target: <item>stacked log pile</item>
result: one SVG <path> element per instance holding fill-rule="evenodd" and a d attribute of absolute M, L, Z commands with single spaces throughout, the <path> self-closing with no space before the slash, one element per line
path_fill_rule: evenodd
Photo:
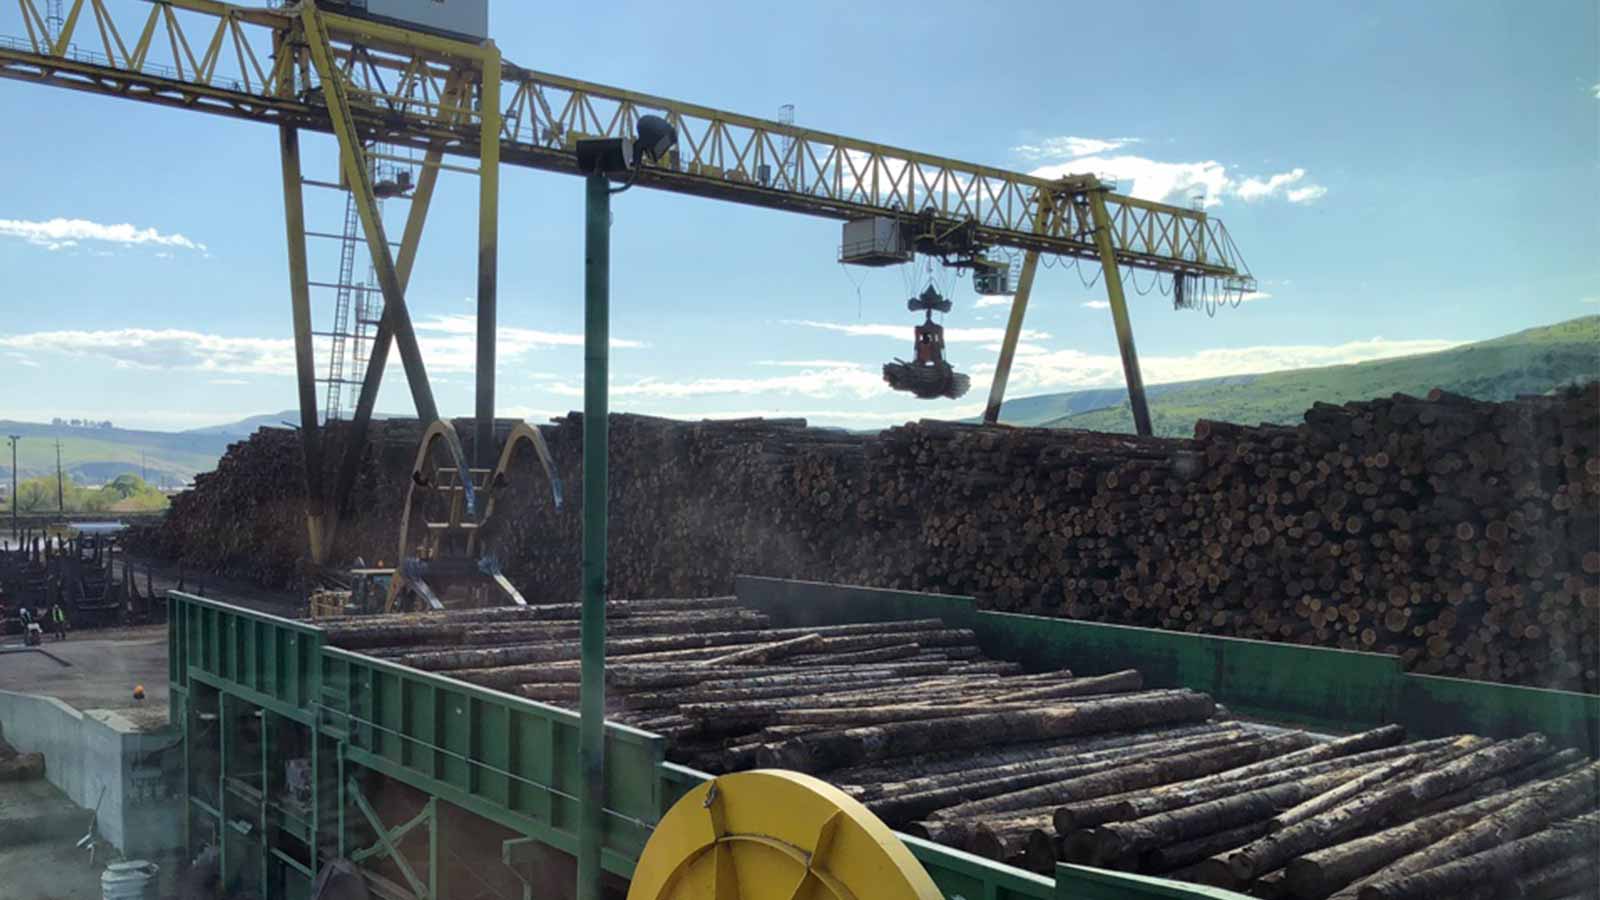
<path fill-rule="evenodd" d="M 1148 687 L 1137 670 L 1082 677 L 1066 670 L 1034 672 L 983 656 L 971 631 L 948 627 L 938 619 L 779 628 L 731 598 L 619 600 L 609 606 L 608 717 L 668 736 L 673 759 L 715 773 L 761 766 L 804 770 L 835 782 L 893 827 L 1013 865 L 1049 872 L 1060 859 L 1303 900 L 1529 896 L 1552 897 L 1597 883 L 1594 839 L 1600 824 L 1600 765 L 1534 734 L 1503 741 L 1468 735 L 1409 741 L 1396 725 L 1332 739 L 1233 721 L 1204 693 Z M 578 697 L 577 605 L 570 604 L 340 619 L 323 623 L 335 645 L 533 699 L 575 708 Z"/>
<path fill-rule="evenodd" d="M 1311 408 L 1301 426 L 1247 426 L 1201 421 L 1192 440 L 921 422 L 866 435 L 806 427 L 799 419 L 692 423 L 619 415 L 612 422 L 611 583 L 614 597 L 641 597 L 726 592 L 740 573 L 974 595 L 988 608 L 1395 654 L 1412 670 L 1600 693 L 1600 385 L 1559 395 L 1488 404 L 1444 393 Z M 219 470 L 178 502 L 164 530 L 165 548 L 231 574 L 291 581 L 305 530 L 297 518 L 299 447 L 288 432 L 264 432 L 230 451 Z M 507 490 L 494 531 L 499 560 L 526 595 L 557 601 L 576 597 L 579 559 L 577 491 L 558 513 L 531 457 Z M 389 451 L 375 444 L 341 537 L 342 558 L 391 559 L 410 452 L 398 431 Z M 576 486 L 581 476 L 581 420 L 574 414 L 545 428 L 565 481 Z"/>

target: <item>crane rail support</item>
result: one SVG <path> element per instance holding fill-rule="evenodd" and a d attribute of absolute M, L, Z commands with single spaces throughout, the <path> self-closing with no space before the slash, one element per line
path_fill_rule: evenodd
<path fill-rule="evenodd" d="M 662 114 L 678 129 L 680 148 L 644 171 L 637 182 L 648 187 L 837 219 L 883 216 L 909 220 L 929 211 L 943 223 L 971 223 L 981 244 L 1100 261 L 1087 194 L 1103 193 L 1116 259 L 1121 266 L 1205 279 L 1235 291 L 1247 289 L 1250 275 L 1224 225 L 1204 212 L 1112 193 L 1094 176 L 1046 179 L 503 64 L 500 158 L 510 164 L 576 175 L 574 143 L 581 138 L 628 136 L 640 115 Z M 18 0 L 19 13 L 0 14 L 0 76 L 330 134 L 336 131 L 311 70 L 292 71 L 294 55 L 271 53 L 275 32 L 299 40 L 293 11 L 241 6 L 209 0 L 73 0 L 63 25 L 52 34 L 36 0 Z M 363 138 L 426 150 L 439 141 L 446 153 L 481 159 L 479 106 L 483 69 L 501 59 L 492 41 L 475 44 L 323 11 L 335 57 L 347 72 L 360 65 L 380 74 L 385 89 L 350 92 L 351 113 Z M 446 81 L 456 69 L 476 74 L 472 100 L 462 108 L 447 98 Z M 1038 216 L 1041 203 L 1052 207 L 1054 215 Z"/>

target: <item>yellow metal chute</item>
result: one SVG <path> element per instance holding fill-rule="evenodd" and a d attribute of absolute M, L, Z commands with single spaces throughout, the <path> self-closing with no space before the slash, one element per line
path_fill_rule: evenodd
<path fill-rule="evenodd" d="M 866 808 L 833 786 L 811 776 L 780 770 L 758 770 L 719 777 L 694 789 L 675 804 L 657 826 L 635 870 L 627 900 L 906 900 L 941 900 L 942 894 L 902 841 Z"/>

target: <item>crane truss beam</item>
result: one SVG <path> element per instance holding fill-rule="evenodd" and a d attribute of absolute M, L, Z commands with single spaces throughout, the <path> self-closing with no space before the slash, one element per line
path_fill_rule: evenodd
<path fill-rule="evenodd" d="M 1113 254 L 1119 266 L 1208 279 L 1239 291 L 1249 286 L 1249 275 L 1223 224 L 1204 212 L 1110 193 L 1091 175 L 1053 181 L 504 64 L 503 100 L 482 116 L 482 90 L 464 111 L 444 101 L 444 82 L 458 65 L 480 74 L 499 57 L 491 44 L 475 45 L 323 11 L 334 56 L 344 65 L 363 64 L 388 74 L 387 89 L 349 92 L 350 116 L 363 138 L 482 159 L 486 134 L 498 132 L 500 159 L 510 164 L 578 175 L 573 148 L 579 138 L 630 136 L 640 115 L 662 114 L 679 129 L 679 149 L 642 173 L 638 183 L 654 188 L 837 219 L 880 216 L 910 219 L 927 213 L 940 223 L 968 225 L 979 244 L 1101 261 L 1095 222 L 1083 197 L 1102 192 Z M 126 0 L 74 0 L 65 23 L 52 39 L 36 0 L 19 0 L 20 27 L 0 16 L 0 45 L 0 76 L 328 133 L 336 128 L 316 89 L 316 73 L 267 52 L 275 33 L 292 28 L 290 13 L 202 0 L 160 0 L 149 4 L 140 28 L 118 28 L 113 10 L 129 22 L 145 5 Z M 1050 216 L 1039 216 L 1040 204 L 1055 204 Z"/>

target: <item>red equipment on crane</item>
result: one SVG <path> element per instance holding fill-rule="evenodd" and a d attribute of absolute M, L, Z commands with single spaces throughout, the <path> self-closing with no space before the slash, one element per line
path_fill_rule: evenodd
<path fill-rule="evenodd" d="M 925 311 L 925 322 L 914 327 L 914 360 L 910 362 L 898 359 L 883 366 L 883 379 L 895 390 L 907 391 L 922 399 L 956 399 L 964 395 L 970 387 L 970 377 L 956 372 L 944 357 L 944 327 L 932 320 L 933 311 L 950 312 L 952 301 L 942 296 L 931 283 L 921 295 L 908 299 L 907 306 L 912 311 Z"/>

